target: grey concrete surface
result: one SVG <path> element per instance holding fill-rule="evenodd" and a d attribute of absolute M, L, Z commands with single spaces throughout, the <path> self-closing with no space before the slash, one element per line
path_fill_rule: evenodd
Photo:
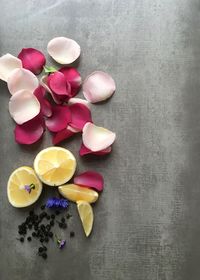
<path fill-rule="evenodd" d="M 0 248 L 0 280 L 38 279 L 47 280 L 62 279 L 79 280 L 200 280 L 200 274 L 200 87 L 200 2 L 196 0 L 102 0 L 53 0 L 33 1 L 15 0 L 11 1 L 0 0 L 0 55 L 8 52 L 17 55 L 22 47 L 34 47 L 46 52 L 46 46 L 49 40 L 56 36 L 65 36 L 73 38 L 79 42 L 82 48 L 81 60 L 78 68 L 84 78 L 93 71 L 99 69 L 110 73 L 117 82 L 117 90 L 115 96 L 107 102 L 92 108 L 95 123 L 110 128 L 118 134 L 112 155 L 101 159 L 91 158 L 78 158 L 79 136 L 73 141 L 64 142 L 62 146 L 71 149 L 77 157 L 79 172 L 92 168 L 103 173 L 105 178 L 105 189 L 94 209 L 95 219 L 93 234 L 89 239 L 85 239 L 74 205 L 72 207 L 73 218 L 69 226 L 76 231 L 76 238 L 68 242 L 66 249 L 60 252 L 51 243 L 48 261 L 44 262 L 35 255 L 36 243 L 21 245 L 16 239 L 17 226 L 29 210 L 16 210 L 9 205 L 6 195 L 6 182 L 12 170 L 21 165 L 32 165 L 33 160 L 38 151 L 52 144 L 48 132 L 39 144 L 27 148 L 16 144 L 13 137 L 14 124 L 8 113 L 9 94 L 5 84 L 0 82 Z M 37 207 L 51 194 L 51 190 L 45 189 Z"/>

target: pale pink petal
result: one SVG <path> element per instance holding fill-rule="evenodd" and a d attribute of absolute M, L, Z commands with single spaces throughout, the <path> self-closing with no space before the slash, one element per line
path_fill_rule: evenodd
<path fill-rule="evenodd" d="M 13 70 L 11 74 L 9 76 L 7 81 L 8 87 L 9 90 L 12 95 L 21 90 L 25 90 L 29 91 L 33 93 L 35 89 L 39 86 L 39 83 L 37 78 L 31 71 L 21 68 L 23 69 L 17 69 Z"/>
<path fill-rule="evenodd" d="M 83 94 L 86 99 L 92 103 L 100 102 L 105 100 L 111 97 L 115 91 L 116 87 L 115 83 L 111 76 L 108 74 L 104 72 L 100 71 L 95 71 L 87 77 L 83 83 Z"/>
<path fill-rule="evenodd" d="M 70 83 L 72 92 L 71 96 L 75 96 L 77 94 L 82 82 L 82 80 L 80 74 L 77 70 L 76 68 L 70 67 L 64 67 L 59 70 L 59 71 L 63 73 L 67 81 Z"/>
<path fill-rule="evenodd" d="M 78 103 L 85 105 L 87 107 L 88 107 L 89 110 L 91 106 L 91 103 L 86 100 L 78 98 L 70 98 L 68 102 L 68 105 L 70 105 Z"/>
<path fill-rule="evenodd" d="M 52 114 L 52 110 L 51 105 L 47 99 L 45 97 L 46 90 L 41 86 L 39 86 L 34 92 L 34 94 L 37 98 L 40 103 L 41 109 L 42 116 L 43 115 L 47 117 L 50 117 Z"/>
<path fill-rule="evenodd" d="M 103 177 L 100 173 L 93 171 L 87 171 L 85 172 L 80 174 L 74 178 L 74 184 L 76 184 L 85 187 L 93 188 L 97 190 L 98 191 L 102 191 L 104 186 L 104 181 Z"/>
<path fill-rule="evenodd" d="M 14 56 L 8 53 L 0 57 L 0 79 L 7 82 L 9 76 L 14 69 L 18 68 L 22 68 L 22 64 L 21 60 Z"/>
<path fill-rule="evenodd" d="M 112 149 L 111 146 L 103 150 L 96 152 L 91 151 L 91 150 L 84 146 L 83 142 L 81 145 L 81 147 L 79 151 L 79 155 L 82 156 L 90 154 L 100 156 L 106 155 L 110 153 Z"/>
<path fill-rule="evenodd" d="M 82 130 L 75 128 L 74 128 L 69 125 L 68 124 L 67 129 L 74 133 L 78 133 L 82 131 Z"/>
<path fill-rule="evenodd" d="M 52 132 L 58 132 L 66 128 L 68 124 L 71 120 L 71 114 L 69 109 L 67 106 L 57 105 L 53 107 L 52 108 L 52 116 L 46 119 L 45 122 L 47 128 Z"/>
<path fill-rule="evenodd" d="M 100 151 L 105 149 L 112 145 L 115 140 L 116 136 L 116 134 L 107 129 L 100 127 L 88 122 L 85 125 L 83 128 L 83 134 L 82 136 L 83 140 L 83 144 L 89 149 L 94 152 Z"/>
<path fill-rule="evenodd" d="M 14 131 L 15 137 L 15 141 L 20 144 L 32 144 L 39 140 L 42 136 L 44 131 L 43 121 L 40 115 L 36 116 L 36 117 L 21 125 L 19 125 L 17 124 Z"/>
<path fill-rule="evenodd" d="M 40 74 L 43 69 L 44 64 L 45 66 L 46 60 L 44 54 L 38 50 L 33 48 L 23 48 L 19 54 L 18 57 L 22 62 L 24 68 L 31 71 L 32 72 L 37 75 Z"/>
<path fill-rule="evenodd" d="M 32 94 L 32 92 L 26 90 L 22 90 L 17 92 L 10 98 L 9 105 L 9 111 L 12 117 L 16 122 L 18 124 L 22 124 L 32 119 L 40 113 L 40 104 L 36 97 Z"/>
<path fill-rule="evenodd" d="M 53 136 L 52 141 L 53 144 L 56 145 L 63 141 L 64 140 L 68 139 L 69 138 L 75 134 L 67 128 L 64 129 L 58 132 Z"/>
<path fill-rule="evenodd" d="M 70 125 L 71 126 L 77 129 L 82 130 L 84 126 L 87 122 L 92 122 L 92 119 L 90 110 L 85 105 L 78 103 L 76 103 L 70 106 L 69 107 L 71 114 L 71 122 L 69 123 Z"/>
<path fill-rule="evenodd" d="M 48 42 L 47 50 L 50 56 L 57 62 L 61 64 L 70 64 L 74 62 L 80 55 L 81 50 L 79 44 L 78 46 L 77 42 L 71 39 L 64 37 L 57 37 Z"/>

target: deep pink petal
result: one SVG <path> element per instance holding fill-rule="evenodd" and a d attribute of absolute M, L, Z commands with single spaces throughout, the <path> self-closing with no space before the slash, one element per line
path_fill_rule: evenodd
<path fill-rule="evenodd" d="M 74 127 L 74 128 L 82 130 L 84 126 L 87 122 L 92 122 L 92 119 L 90 110 L 84 105 L 79 103 L 75 103 L 75 104 L 69 106 L 69 107 L 71 114 L 71 119 L 70 126 Z"/>
<path fill-rule="evenodd" d="M 46 127 L 52 132 L 58 132 L 66 128 L 68 124 L 71 120 L 71 114 L 69 109 L 67 106 L 57 105 L 53 107 L 52 108 L 52 116 L 49 118 L 45 120 Z"/>
<path fill-rule="evenodd" d="M 85 187 L 93 188 L 97 190 L 98 191 L 102 191 L 104 186 L 104 181 L 103 177 L 100 173 L 93 171 L 87 171 L 79 175 L 74 178 L 74 184 L 76 184 Z"/>
<path fill-rule="evenodd" d="M 54 72 L 48 76 L 48 81 L 47 79 L 48 85 L 52 91 L 56 94 L 60 95 L 64 95 L 70 97 L 71 91 L 71 87 L 67 80 L 66 79 L 63 73 L 59 72 Z"/>
<path fill-rule="evenodd" d="M 22 62 L 23 68 L 30 70 L 32 72 L 37 75 L 40 74 L 43 69 L 44 64 L 45 66 L 46 61 L 45 57 L 43 54 L 43 53 L 36 49 L 32 48 L 23 48 L 19 54 L 18 57 Z"/>
<path fill-rule="evenodd" d="M 52 115 L 52 110 L 51 105 L 47 99 L 45 99 L 45 95 L 46 91 L 44 88 L 45 87 L 39 86 L 34 92 L 34 94 L 37 98 L 40 104 L 41 108 L 40 107 L 41 112 L 44 116 L 49 117 Z"/>
<path fill-rule="evenodd" d="M 82 81 L 80 74 L 77 70 L 76 68 L 70 67 L 64 67 L 60 69 L 59 72 L 62 72 L 64 75 L 66 79 L 70 84 L 71 86 L 71 97 L 75 96 L 77 93 L 81 85 Z"/>
<path fill-rule="evenodd" d="M 15 136 L 15 141 L 20 144 L 32 144 L 39 140 L 42 136 L 44 132 L 43 117 L 42 119 L 41 115 L 39 115 L 29 121 L 21 125 L 16 125 L 14 132 Z"/>
<path fill-rule="evenodd" d="M 74 133 L 66 128 L 58 132 L 53 136 L 52 141 L 53 144 L 56 145 L 63 141 L 64 140 L 65 140 L 69 138 L 75 134 L 76 133 Z"/>
<path fill-rule="evenodd" d="M 79 155 L 82 156 L 90 154 L 102 156 L 110 153 L 112 149 L 111 146 L 103 150 L 96 152 L 92 152 L 91 150 L 84 146 L 83 142 L 79 151 Z"/>

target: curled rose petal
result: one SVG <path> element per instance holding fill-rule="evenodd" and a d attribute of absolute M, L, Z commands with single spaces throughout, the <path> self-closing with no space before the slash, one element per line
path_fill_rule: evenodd
<path fill-rule="evenodd" d="M 44 132 L 43 120 L 42 119 L 40 115 L 36 116 L 36 117 L 21 125 L 16 125 L 14 132 L 15 136 L 15 141 L 20 144 L 32 144 L 39 140 L 42 136 Z"/>
<path fill-rule="evenodd" d="M 45 66 L 46 61 L 45 57 L 43 54 L 43 53 L 36 49 L 32 48 L 23 48 L 19 54 L 18 57 L 22 62 L 24 68 L 31 71 L 32 72 L 37 75 L 40 74 L 43 69 L 44 64 Z"/>
<path fill-rule="evenodd" d="M 105 100 L 111 97 L 115 91 L 116 87 L 115 83 L 111 76 L 108 74 L 104 72 L 100 71 L 95 71 L 87 77 L 83 83 L 83 94 L 86 99 L 92 103 L 100 102 Z"/>
<path fill-rule="evenodd" d="M 74 184 L 76 184 L 85 187 L 93 188 L 97 190 L 98 191 L 102 191 L 104 186 L 104 181 L 103 177 L 100 173 L 93 171 L 87 171 L 85 172 L 80 174 L 74 178 Z"/>
<path fill-rule="evenodd" d="M 69 83 L 67 81 L 64 75 L 60 72 L 54 72 L 48 76 L 48 80 L 47 80 L 49 88 L 55 93 L 59 95 L 65 95 L 69 97 L 70 97 L 71 91 L 71 87 Z"/>
<path fill-rule="evenodd" d="M 34 92 L 34 94 L 37 98 L 39 102 L 41 107 L 41 111 L 42 115 L 47 116 L 45 117 L 50 117 L 52 114 L 52 110 L 51 105 L 47 99 L 45 99 L 45 92 L 46 92 L 44 88 L 41 86 L 39 86 Z"/>
<path fill-rule="evenodd" d="M 9 90 L 12 95 L 21 90 L 27 90 L 31 92 L 32 92 L 38 87 L 39 83 L 37 78 L 31 71 L 21 68 L 23 69 L 17 69 L 13 70 L 11 74 L 9 76 L 7 81 L 8 87 Z"/>
<path fill-rule="evenodd" d="M 70 84 L 71 85 L 71 89 L 72 93 L 71 96 L 75 96 L 77 93 L 81 85 L 82 81 L 80 74 L 77 70 L 76 68 L 70 67 L 64 67 L 60 69 L 59 72 L 63 73 L 66 79 Z"/>
<path fill-rule="evenodd" d="M 46 127 L 52 132 L 58 132 L 66 128 L 71 119 L 71 114 L 69 109 L 67 106 L 57 105 L 53 107 L 52 108 L 52 116 L 45 120 Z"/>
<path fill-rule="evenodd" d="M 22 64 L 21 60 L 14 56 L 8 53 L 0 57 L 0 79 L 7 82 L 9 76 L 14 69 L 18 68 L 22 68 Z"/>
<path fill-rule="evenodd" d="M 90 105 L 91 103 L 86 100 L 78 98 L 70 98 L 68 102 L 68 105 L 70 105 L 78 103 L 85 105 L 87 107 L 89 108 L 87 109 L 90 109 Z"/>
<path fill-rule="evenodd" d="M 103 150 L 96 152 L 91 151 L 91 150 L 84 146 L 83 142 L 79 151 L 79 155 L 82 156 L 90 154 L 100 156 L 102 156 L 110 153 L 112 149 L 111 150 L 111 146 Z"/>
<path fill-rule="evenodd" d="M 74 133 L 78 133 L 82 131 L 82 130 L 74 128 L 69 125 L 68 124 L 67 129 Z"/>
<path fill-rule="evenodd" d="M 48 79 L 48 75 L 45 75 L 41 77 L 40 81 L 40 85 L 45 88 L 47 92 L 52 93 L 50 88 L 48 86 L 48 81 L 47 83 Z"/>
<path fill-rule="evenodd" d="M 74 135 L 74 133 L 68 129 L 66 128 L 58 132 L 53 136 L 52 141 L 53 144 L 56 145 L 63 141 L 64 140 L 65 140 L 69 138 Z"/>
<path fill-rule="evenodd" d="M 69 64 L 74 62 L 80 55 L 81 50 L 79 44 L 78 46 L 77 42 L 71 39 L 64 37 L 57 37 L 49 41 L 47 48 L 47 50 L 50 56 L 57 62 L 61 64 Z"/>
<path fill-rule="evenodd" d="M 71 126 L 77 129 L 82 130 L 84 126 L 87 122 L 92 122 L 92 119 L 90 110 L 85 105 L 78 103 L 76 103 L 70 106 L 69 107 L 71 114 L 71 122 L 69 123 L 70 125 Z"/>
<path fill-rule="evenodd" d="M 82 133 L 83 144 L 89 149 L 94 152 L 100 151 L 105 149 L 112 145 L 115 140 L 116 136 L 116 134 L 109 130 L 102 127 L 100 127 L 88 122 L 85 125 L 83 128 L 83 135 Z"/>
<path fill-rule="evenodd" d="M 10 98 L 9 105 L 9 111 L 12 117 L 16 122 L 18 124 L 22 124 L 32 119 L 39 114 L 40 110 L 40 104 L 36 97 L 32 94 L 32 92 L 26 90 L 22 90 L 17 92 Z"/>

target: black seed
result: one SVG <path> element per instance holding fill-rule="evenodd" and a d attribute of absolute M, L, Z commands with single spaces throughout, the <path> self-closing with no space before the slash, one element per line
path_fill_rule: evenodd
<path fill-rule="evenodd" d="M 45 225 L 43 223 L 40 227 L 41 230 L 45 230 Z"/>
<path fill-rule="evenodd" d="M 20 242 L 24 243 L 22 242 L 24 242 L 24 238 L 22 236 L 20 239 Z"/>
<path fill-rule="evenodd" d="M 29 214 L 31 217 L 34 213 L 34 211 L 30 211 Z"/>
<path fill-rule="evenodd" d="M 33 239 L 29 236 L 27 239 L 29 242 Z"/>
<path fill-rule="evenodd" d="M 41 210 L 44 210 L 45 209 L 45 205 L 42 205 L 41 208 Z"/>
<path fill-rule="evenodd" d="M 25 228 L 23 231 L 24 236 L 25 235 L 27 234 L 27 230 Z"/>
<path fill-rule="evenodd" d="M 46 224 L 46 229 L 48 232 L 51 228 L 51 222 L 49 226 L 49 223 L 47 226 Z"/>
<path fill-rule="evenodd" d="M 31 220 L 30 217 L 27 217 L 25 222 L 26 222 L 27 225 Z"/>
<path fill-rule="evenodd" d="M 59 215 L 60 213 L 59 209 L 58 211 L 57 209 L 55 212 L 56 215 Z"/>
<path fill-rule="evenodd" d="M 40 238 L 40 241 L 41 243 L 45 241 L 44 240 L 43 238 Z"/>
<path fill-rule="evenodd" d="M 71 218 L 72 216 L 72 215 L 68 213 L 66 217 L 67 217 L 67 219 Z"/>
<path fill-rule="evenodd" d="M 49 241 L 49 238 L 47 237 L 45 237 L 44 241 L 47 242 Z"/>
<path fill-rule="evenodd" d="M 64 223 L 65 222 L 65 218 L 64 217 L 60 220 Z"/>
<path fill-rule="evenodd" d="M 65 223 L 63 223 L 62 226 L 63 229 L 66 229 L 67 228 L 67 224 Z"/>
<path fill-rule="evenodd" d="M 21 236 L 23 234 L 23 230 L 19 230 L 18 232 Z"/>
<path fill-rule="evenodd" d="M 62 228 L 63 227 L 63 223 L 59 223 L 59 227 Z"/>
<path fill-rule="evenodd" d="M 47 247 L 43 245 L 43 250 L 46 251 L 47 251 Z"/>
<path fill-rule="evenodd" d="M 34 220 L 36 220 L 37 221 L 39 217 L 37 216 L 39 215 L 34 215 Z"/>
<path fill-rule="evenodd" d="M 70 237 L 74 237 L 75 236 L 75 232 L 73 231 L 70 232 Z"/>
<path fill-rule="evenodd" d="M 47 220 L 50 220 L 50 216 L 48 214 L 46 217 Z"/>
<path fill-rule="evenodd" d="M 42 253 L 42 258 L 46 259 L 47 258 L 47 254 L 46 253 Z"/>
<path fill-rule="evenodd" d="M 53 213 L 51 216 L 52 219 L 55 219 L 55 215 Z"/>
<path fill-rule="evenodd" d="M 44 217 L 48 216 L 46 215 L 48 214 L 44 211 L 45 212 L 42 212 Z"/>
<path fill-rule="evenodd" d="M 50 221 L 50 225 L 53 226 L 54 226 L 54 221 Z"/>
<path fill-rule="evenodd" d="M 51 232 L 49 232 L 49 235 L 48 233 L 49 237 L 53 237 L 53 233 Z"/>
<path fill-rule="evenodd" d="M 43 247 L 39 247 L 38 250 L 39 254 L 40 253 L 44 251 Z"/>
<path fill-rule="evenodd" d="M 36 224 L 34 227 L 35 232 L 36 231 L 38 230 L 38 226 Z"/>
<path fill-rule="evenodd" d="M 32 232 L 32 236 L 35 237 L 36 237 L 36 232 Z"/>
<path fill-rule="evenodd" d="M 32 224 L 29 224 L 28 227 L 30 229 L 32 229 Z"/>

